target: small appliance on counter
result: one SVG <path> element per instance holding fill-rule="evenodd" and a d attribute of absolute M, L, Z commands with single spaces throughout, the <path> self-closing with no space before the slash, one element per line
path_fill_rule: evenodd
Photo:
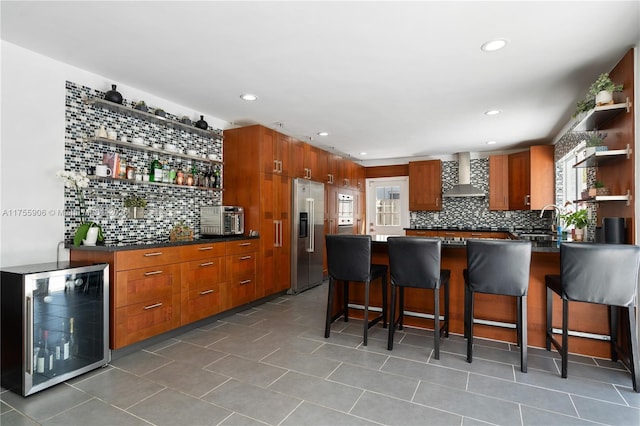
<path fill-rule="evenodd" d="M 201 207 L 201 217 L 200 232 L 201 236 L 239 235 L 244 234 L 244 208 L 236 206 L 209 206 L 207 207 Z"/>

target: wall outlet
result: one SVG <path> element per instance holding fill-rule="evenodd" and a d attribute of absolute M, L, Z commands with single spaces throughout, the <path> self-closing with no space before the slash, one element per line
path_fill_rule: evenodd
<path fill-rule="evenodd" d="M 507 218 L 507 219 L 511 217 L 511 212 L 509 211 L 505 211 L 505 218 Z"/>
<path fill-rule="evenodd" d="M 437 221 L 438 219 L 439 221 L 439 213 L 433 213 L 433 220 Z"/>

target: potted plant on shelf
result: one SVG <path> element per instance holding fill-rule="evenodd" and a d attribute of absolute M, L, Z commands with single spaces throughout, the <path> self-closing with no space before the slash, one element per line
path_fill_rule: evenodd
<path fill-rule="evenodd" d="M 610 104 L 613 104 L 613 93 L 622 91 L 623 85 L 617 85 L 612 81 L 607 73 L 602 73 L 590 87 L 584 99 L 577 102 L 574 117 L 583 112 L 588 111 L 598 106 Z"/>
<path fill-rule="evenodd" d="M 588 224 L 588 213 L 587 209 L 581 209 L 574 212 L 564 214 L 560 216 L 564 221 L 567 227 L 574 226 L 572 233 L 574 241 L 584 241 L 584 229 Z"/>
<path fill-rule="evenodd" d="M 128 210 L 128 218 L 133 219 L 140 219 L 144 218 L 144 211 L 147 204 L 147 200 L 142 197 L 133 195 L 124 199 L 124 205 Z"/>
<path fill-rule="evenodd" d="M 146 105 L 145 101 L 142 100 L 137 102 L 134 108 L 137 110 L 143 111 L 144 112 L 148 112 L 148 109 Z"/>
<path fill-rule="evenodd" d="M 193 230 L 189 226 L 184 223 L 184 221 L 181 221 L 173 227 L 170 233 L 170 241 L 189 241 L 193 240 Z"/>
<path fill-rule="evenodd" d="M 154 111 L 154 113 L 156 116 L 163 117 L 163 118 L 166 117 L 166 114 L 164 110 L 160 108 L 156 108 Z"/>
<path fill-rule="evenodd" d="M 605 184 L 601 181 L 597 180 L 589 190 L 589 196 L 591 197 L 608 195 L 610 194 L 610 190 L 603 185 Z"/>

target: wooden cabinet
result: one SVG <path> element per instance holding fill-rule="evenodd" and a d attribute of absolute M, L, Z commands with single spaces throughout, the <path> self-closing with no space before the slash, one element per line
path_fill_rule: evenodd
<path fill-rule="evenodd" d="M 438 211 L 442 209 L 441 160 L 426 160 L 428 161 L 409 162 L 409 211 L 423 211 L 427 210 Z"/>
<path fill-rule="evenodd" d="M 359 164 L 354 163 L 353 170 L 353 186 L 355 190 L 362 191 L 364 194 L 365 188 L 365 182 L 366 178 L 365 167 Z"/>
<path fill-rule="evenodd" d="M 224 136 L 225 176 L 225 189 L 223 203 L 227 205 L 239 205 L 245 209 L 245 229 L 256 231 L 260 234 L 257 265 L 257 276 L 253 285 L 255 289 L 255 296 L 259 298 L 290 287 L 290 275 L 291 179 L 288 175 L 296 169 L 287 167 L 283 162 L 283 173 L 261 172 L 269 161 L 274 164 L 273 149 L 269 146 L 279 140 L 286 140 L 296 159 L 303 154 L 303 144 L 262 126 L 250 126 L 225 131 Z M 265 138 L 266 133 L 271 136 Z"/>
<path fill-rule="evenodd" d="M 285 175 L 289 176 L 291 172 L 291 168 L 290 149 L 291 141 L 289 137 L 285 135 L 268 128 L 260 126 L 251 126 L 251 128 L 256 128 L 258 139 L 257 143 L 261 150 L 261 166 L 260 170 L 264 173 Z"/>
<path fill-rule="evenodd" d="M 555 185 L 554 158 L 554 146 L 550 145 L 531 146 L 529 150 L 509 155 L 508 173 L 509 199 L 509 210 L 541 210 L 545 205 L 554 203 Z"/>
<path fill-rule="evenodd" d="M 439 231 L 437 230 L 406 230 L 405 233 L 406 236 L 430 237 L 438 237 L 439 235 Z"/>
<path fill-rule="evenodd" d="M 509 210 L 509 155 L 491 155 L 489 158 L 489 210 L 495 210 L 500 211 Z"/>
<path fill-rule="evenodd" d="M 328 179 L 327 172 L 327 160 L 325 151 L 310 144 L 299 141 L 293 141 L 291 144 L 291 154 L 292 170 L 291 177 L 295 177 L 307 179 L 319 182 L 326 183 Z"/>
<path fill-rule="evenodd" d="M 258 245 L 251 241 L 244 241 L 240 242 L 230 242 L 226 243 L 226 262 L 227 280 L 228 284 L 227 289 L 227 297 L 224 305 L 224 309 L 230 309 L 251 302 L 256 299 L 256 281 Z"/>

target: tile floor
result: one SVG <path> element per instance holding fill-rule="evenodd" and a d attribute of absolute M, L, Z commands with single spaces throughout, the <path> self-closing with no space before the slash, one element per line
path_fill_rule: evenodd
<path fill-rule="evenodd" d="M 574 356 L 569 365 L 569 380 L 560 379 L 558 354 L 530 347 L 528 374 L 519 372 L 519 349 L 504 343 L 476 339 L 473 364 L 465 362 L 465 341 L 458 335 L 443 340 L 440 361 L 432 359 L 432 333 L 412 328 L 397 332 L 393 352 L 386 349 L 386 330 L 379 325 L 371 330 L 368 348 L 361 345 L 361 321 L 334 322 L 330 339 L 324 339 L 323 332 L 327 284 L 295 296 L 284 296 L 118 359 L 107 366 L 26 398 L 5 390 L 0 395 L 2 425 L 421 425 L 478 425 L 482 424 L 533 425 L 599 424 L 640 425 L 640 395 L 632 392 L 630 375 L 621 365 L 605 360 Z"/>

